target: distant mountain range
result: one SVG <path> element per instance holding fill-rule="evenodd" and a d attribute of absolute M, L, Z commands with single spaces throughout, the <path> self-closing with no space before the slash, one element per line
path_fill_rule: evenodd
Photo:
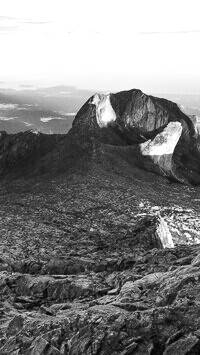
<path fill-rule="evenodd" d="M 50 134 L 57 133 L 67 133 L 78 110 L 83 104 L 92 94 L 92 92 L 75 88 L 71 86 L 59 86 L 47 88 L 41 88 L 35 89 L 31 87 L 29 89 L 25 86 L 19 90 L 7 89 L 0 88 L 0 131 L 5 131 L 9 133 L 15 133 L 28 130 L 38 131 L 42 133 Z"/>
<path fill-rule="evenodd" d="M 0 88 L 0 131 L 5 131 L 9 133 L 13 133 L 22 132 L 28 130 L 38 131 L 42 133 L 53 134 L 67 133 L 71 127 L 75 116 L 78 111 L 87 99 L 93 95 L 93 92 L 89 90 L 79 89 L 75 87 L 62 85 L 58 86 L 43 88 L 35 88 L 31 86 L 21 85 L 18 90 L 2 88 Z M 200 116 L 200 95 L 174 95 L 167 94 L 163 95 L 155 95 L 164 97 L 177 103 L 182 111 L 188 115 L 195 115 Z"/>

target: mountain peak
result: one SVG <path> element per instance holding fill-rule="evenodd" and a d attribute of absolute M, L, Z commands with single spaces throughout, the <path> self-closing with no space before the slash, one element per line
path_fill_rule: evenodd
<path fill-rule="evenodd" d="M 65 135 L 54 135 L 50 136 L 41 134 L 33 139 L 34 132 L 19 133 L 15 135 L 7 135 L 3 132 L 0 144 L 0 159 L 2 175 L 6 172 L 18 170 L 18 165 L 27 166 L 31 161 L 31 171 L 38 173 L 43 170 L 47 173 L 63 171 L 67 171 L 75 167 L 82 169 L 86 164 L 88 169 L 94 163 L 104 168 L 122 164 L 128 166 L 134 175 L 134 167 L 139 167 L 179 182 L 200 184 L 200 139 L 192 119 L 182 112 L 176 104 L 168 100 L 147 95 L 138 89 L 133 89 L 116 93 L 97 93 L 87 100 L 78 112 L 72 125 L 72 129 Z"/>

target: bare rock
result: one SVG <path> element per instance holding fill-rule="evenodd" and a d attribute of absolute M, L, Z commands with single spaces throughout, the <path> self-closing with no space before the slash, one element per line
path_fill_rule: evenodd
<path fill-rule="evenodd" d="M 200 266 L 200 254 L 198 254 L 191 262 L 192 266 Z"/>
<path fill-rule="evenodd" d="M 134 235 L 134 241 L 141 245 L 142 246 L 146 249 L 151 249 L 156 248 L 160 249 L 168 247 L 171 248 L 175 247 L 174 246 L 174 242 L 173 244 L 172 236 L 164 219 L 158 215 L 148 215 L 138 221 L 137 226 L 133 233 Z"/>

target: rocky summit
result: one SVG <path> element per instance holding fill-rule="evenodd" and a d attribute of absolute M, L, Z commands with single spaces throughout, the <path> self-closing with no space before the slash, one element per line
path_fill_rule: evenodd
<path fill-rule="evenodd" d="M 176 104 L 167 100 L 146 95 L 139 90 L 131 90 L 112 94 L 95 94 L 83 107 L 78 113 L 75 119 L 73 127 L 81 123 L 85 125 L 95 126 L 95 132 L 98 133 L 99 139 L 103 153 L 111 154 L 116 156 L 121 154 L 126 155 L 124 159 L 129 160 L 129 164 L 133 164 L 171 179 L 184 183 L 200 184 L 200 170 L 199 159 L 200 155 L 199 146 L 200 139 L 193 119 L 185 115 Z"/>
<path fill-rule="evenodd" d="M 32 131 L 10 135 L 2 131 L 0 138 L 0 321 L 0 355 L 177 355 L 196 355 L 200 353 L 200 208 L 199 138 L 195 123 L 172 102 L 146 95 L 138 89 L 114 94 L 96 94 L 85 103 L 78 113 L 68 134 L 58 135 L 46 135 Z"/>

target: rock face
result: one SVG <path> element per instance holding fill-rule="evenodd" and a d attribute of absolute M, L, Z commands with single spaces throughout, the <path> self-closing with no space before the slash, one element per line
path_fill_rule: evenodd
<path fill-rule="evenodd" d="M 31 169 L 31 173 L 39 174 L 43 172 L 47 173 L 65 171 L 80 166 L 82 171 L 84 165 L 89 170 L 92 164 L 100 165 L 107 168 L 117 166 L 118 171 L 120 166 L 126 166 L 127 170 L 139 167 L 179 182 L 196 184 L 200 184 L 200 137 L 194 120 L 183 113 L 176 104 L 167 100 L 147 95 L 136 89 L 112 94 L 96 94 L 87 101 L 79 111 L 76 116 L 71 129 L 68 134 L 64 135 L 51 136 L 29 133 L 10 135 L 1 134 L 0 151 L 1 172 L 2 176 L 23 166 L 35 165 L 36 161 L 36 167 Z"/>
<path fill-rule="evenodd" d="M 182 126 L 180 122 L 170 122 L 163 130 L 162 132 L 157 134 L 154 139 L 145 142 L 140 144 L 140 148 L 142 156 L 148 157 L 150 159 L 154 162 L 154 164 L 158 166 L 162 174 L 170 177 L 176 177 L 178 181 L 179 179 L 176 174 L 176 167 L 174 163 L 173 158 L 174 151 L 179 140 L 181 136 L 182 130 Z M 153 166 L 152 169 L 153 171 Z"/>
<path fill-rule="evenodd" d="M 161 133 L 157 134 L 155 138 L 153 140 L 149 140 L 141 144 L 140 143 L 140 147 L 142 155 L 153 156 L 173 155 L 174 151 L 182 132 L 182 127 L 180 122 L 170 122 L 163 130 Z"/>
<path fill-rule="evenodd" d="M 109 123 L 113 122 L 116 120 L 116 116 L 115 112 L 112 107 L 110 100 L 110 94 L 106 95 L 102 94 L 95 94 L 91 101 L 91 104 L 94 104 L 96 107 L 96 116 L 99 127 L 107 127 Z"/>

